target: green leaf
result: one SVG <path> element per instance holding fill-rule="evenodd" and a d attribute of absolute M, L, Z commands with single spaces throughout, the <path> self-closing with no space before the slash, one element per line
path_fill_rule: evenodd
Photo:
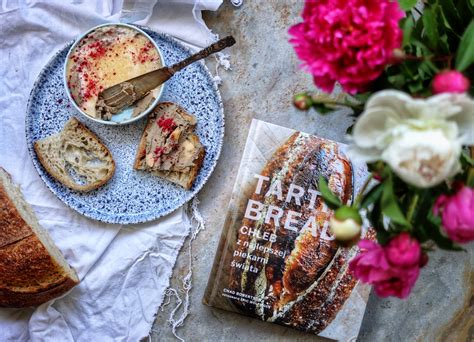
<path fill-rule="evenodd" d="M 398 0 L 400 6 L 404 11 L 408 11 L 410 10 L 416 5 L 417 1 L 418 0 Z"/>
<path fill-rule="evenodd" d="M 465 184 L 470 187 L 474 187 L 474 159 L 470 157 L 468 153 L 466 151 L 462 151 L 460 161 L 461 159 L 461 163 L 462 167 L 465 171 L 466 179 Z"/>
<path fill-rule="evenodd" d="M 427 229 L 427 233 L 430 237 L 436 244 L 439 248 L 447 250 L 460 251 L 464 251 L 464 249 L 456 244 L 451 240 L 447 237 L 442 234 L 439 226 L 437 226 L 431 223 Z"/>
<path fill-rule="evenodd" d="M 448 56 L 451 52 L 449 48 L 449 45 L 447 31 L 452 31 L 451 27 L 445 17 L 441 5 L 436 4 L 433 8 L 434 19 L 437 24 L 436 29 L 437 27 L 437 46 L 440 51 L 438 52 Z M 438 0 L 435 1 L 438 2 Z"/>
<path fill-rule="evenodd" d="M 461 161 L 463 165 L 474 166 L 474 159 L 470 157 L 466 151 L 462 151 L 461 156 Z"/>
<path fill-rule="evenodd" d="M 472 20 L 469 25 L 466 29 L 461 39 L 456 55 L 456 59 L 455 68 L 460 71 L 463 71 L 469 67 L 474 61 L 474 20 Z"/>
<path fill-rule="evenodd" d="M 448 55 L 450 52 L 449 44 L 448 40 L 448 36 L 445 32 L 444 34 L 440 35 L 439 40 L 440 45 L 443 52 Z"/>
<path fill-rule="evenodd" d="M 334 194 L 332 192 L 329 188 L 326 179 L 322 176 L 320 176 L 319 181 L 319 190 L 324 200 L 326 205 L 332 209 L 336 209 L 342 206 L 343 205 L 339 198 Z"/>
<path fill-rule="evenodd" d="M 413 233 L 417 239 L 421 243 L 428 241 L 430 238 L 423 225 L 419 226 L 417 226 Z"/>
<path fill-rule="evenodd" d="M 422 19 L 424 26 L 424 34 L 429 45 L 433 50 L 437 50 L 438 46 L 439 33 L 437 24 L 436 16 L 432 8 L 425 8 L 423 12 Z"/>
<path fill-rule="evenodd" d="M 414 234 L 420 242 L 427 242 L 430 238 L 425 228 L 427 226 L 426 222 L 428 214 L 426 213 L 430 212 L 435 198 L 432 194 L 431 189 L 427 189 L 418 192 L 419 198 L 418 204 L 414 212 L 413 219 L 414 217 L 413 232 Z"/>
<path fill-rule="evenodd" d="M 408 228 L 410 224 L 401 210 L 396 197 L 394 193 L 393 184 L 393 176 L 390 170 L 389 171 L 387 167 L 388 173 L 387 177 L 384 177 L 382 197 L 381 198 L 381 207 L 383 214 L 389 218 L 392 222 Z"/>
<path fill-rule="evenodd" d="M 313 104 L 313 108 L 315 108 L 315 109 L 318 113 L 322 115 L 327 114 L 335 110 L 327 107 L 323 104 Z"/>
<path fill-rule="evenodd" d="M 474 168 L 471 167 L 468 171 L 467 174 L 466 182 L 466 186 L 473 188 L 474 188 Z"/>
<path fill-rule="evenodd" d="M 455 5 L 452 0 L 439 0 L 440 6 L 443 16 L 444 20 L 446 21 L 445 25 L 451 29 L 456 33 L 462 34 L 463 33 L 458 31 L 463 28 L 462 23 L 462 19 Z"/>
<path fill-rule="evenodd" d="M 474 4 L 471 4 L 472 0 L 468 1 L 469 0 L 456 0 L 455 6 L 458 12 L 458 13 L 462 14 L 461 17 L 461 23 L 462 29 L 463 29 L 468 26 L 470 21 L 471 21 L 474 16 Z"/>
<path fill-rule="evenodd" d="M 406 82 L 405 77 L 402 72 L 401 74 L 398 74 L 391 76 L 388 77 L 388 81 L 396 88 L 401 88 L 404 86 Z"/>
<path fill-rule="evenodd" d="M 439 72 L 439 68 L 434 64 L 433 63 L 433 62 L 429 60 L 426 60 L 422 63 L 425 65 L 430 69 L 433 74 L 435 74 Z"/>
<path fill-rule="evenodd" d="M 428 56 L 432 54 L 431 50 L 425 44 L 418 40 L 412 40 L 412 44 L 416 47 L 416 54 L 418 57 L 423 56 Z"/>
<path fill-rule="evenodd" d="M 427 215 L 427 218 L 431 224 L 438 226 L 441 226 L 442 222 L 442 220 L 440 216 L 438 215 L 435 216 L 433 213 L 433 211 L 430 206 L 430 209 Z"/>
<path fill-rule="evenodd" d="M 422 82 L 420 81 L 416 81 L 418 82 L 413 82 L 409 84 L 408 83 L 408 88 L 410 91 L 410 92 L 415 94 L 418 93 L 424 89 L 424 86 Z"/>
<path fill-rule="evenodd" d="M 402 45 L 403 47 L 407 46 L 410 42 L 411 37 L 415 24 L 413 17 L 409 15 L 401 21 L 401 26 L 403 33 L 403 41 Z"/>
<path fill-rule="evenodd" d="M 465 250 L 456 244 L 446 236 L 442 234 L 441 229 L 442 221 L 440 217 L 433 214 L 432 208 L 431 207 L 427 214 L 427 218 L 428 219 L 424 220 L 425 229 L 428 235 L 437 245 L 440 249 L 459 251 Z"/>
<path fill-rule="evenodd" d="M 373 94 L 370 92 L 363 92 L 365 93 L 361 93 L 354 95 L 354 97 L 358 102 L 363 103 L 367 102 L 368 98 Z"/>
<path fill-rule="evenodd" d="M 387 243 L 390 239 L 390 233 L 384 227 L 383 222 L 383 218 L 381 210 L 380 202 L 376 201 L 373 206 L 372 210 L 367 213 L 367 217 L 370 221 L 371 225 L 377 233 L 376 237 L 379 244 L 383 245 Z"/>
<path fill-rule="evenodd" d="M 377 230 L 377 236 L 376 234 L 377 241 L 380 245 L 384 245 L 388 243 L 390 239 L 391 236 L 390 233 L 383 228 Z"/>
<path fill-rule="evenodd" d="M 365 194 L 361 202 L 360 207 L 361 208 L 366 208 L 372 204 L 380 199 L 383 191 L 383 183 L 382 183 L 373 187 L 369 192 Z"/>

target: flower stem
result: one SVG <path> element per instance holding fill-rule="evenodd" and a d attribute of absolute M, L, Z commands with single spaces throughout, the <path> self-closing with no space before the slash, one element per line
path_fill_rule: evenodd
<path fill-rule="evenodd" d="M 419 194 L 417 193 L 415 193 L 411 200 L 407 213 L 407 220 L 411 223 L 415 210 L 419 200 Z"/>
<path fill-rule="evenodd" d="M 373 177 L 373 175 L 371 172 L 365 181 L 354 202 L 352 206 L 356 208 L 357 208 L 365 192 Z"/>
<path fill-rule="evenodd" d="M 329 95 L 325 94 L 318 93 L 320 94 L 312 94 L 311 99 L 314 104 L 323 104 L 330 107 L 333 106 L 342 106 L 349 107 L 355 109 L 360 109 L 364 107 L 364 103 L 359 103 L 356 101 L 349 99 L 346 95 L 340 94 L 334 97 Z"/>
<path fill-rule="evenodd" d="M 453 55 L 441 56 L 432 55 L 428 56 L 420 56 L 410 55 L 406 55 L 402 58 L 406 60 L 419 61 L 423 61 L 427 60 L 436 61 L 443 61 L 448 63 L 449 66 L 454 56 Z"/>
<path fill-rule="evenodd" d="M 474 166 L 471 166 L 468 171 L 468 175 L 467 178 L 466 183 L 468 186 L 472 186 L 474 183 Z M 470 157 L 474 159 L 474 146 L 470 146 L 469 148 L 470 152 Z"/>

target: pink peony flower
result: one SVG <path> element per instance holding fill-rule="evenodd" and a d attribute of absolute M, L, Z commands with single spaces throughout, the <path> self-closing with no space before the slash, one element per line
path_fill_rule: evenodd
<path fill-rule="evenodd" d="M 408 297 L 419 276 L 419 267 L 414 267 L 404 270 L 394 269 L 391 277 L 383 281 L 374 284 L 374 289 L 376 294 L 380 297 L 385 297 L 394 296 L 399 298 L 404 299 Z"/>
<path fill-rule="evenodd" d="M 452 196 L 442 195 L 436 200 L 433 210 L 435 215 L 438 215 L 441 211 L 442 225 L 449 238 L 458 243 L 466 243 L 474 240 L 474 189 L 467 187 L 463 185 L 457 193 Z"/>
<path fill-rule="evenodd" d="M 367 90 L 369 84 L 382 73 L 386 65 L 393 61 L 393 50 L 401 46 L 403 33 L 398 24 L 399 20 L 405 16 L 397 1 L 383 0 L 323 0 L 315 1 L 307 0 L 302 15 L 304 21 L 291 27 L 289 33 L 293 38 L 289 40 L 293 45 L 298 56 L 304 63 L 304 67 L 312 74 L 316 85 L 327 92 L 332 92 L 336 80 L 340 83 L 346 92 L 353 94 Z"/>
<path fill-rule="evenodd" d="M 421 249 L 419 243 L 410 237 L 409 234 L 403 232 L 391 240 L 386 246 L 382 246 L 374 242 L 367 240 L 361 240 L 358 245 L 363 251 L 351 261 L 349 266 L 355 277 L 366 283 L 372 284 L 377 295 L 382 297 L 395 296 L 401 298 L 407 298 L 416 282 L 419 274 L 421 255 Z"/>
<path fill-rule="evenodd" d="M 433 79 L 432 88 L 434 94 L 445 93 L 465 93 L 469 89 L 470 85 L 469 79 L 464 76 L 461 72 L 454 70 L 449 70 L 438 73 Z"/>
<path fill-rule="evenodd" d="M 419 263 L 421 255 L 421 249 L 419 244 L 417 240 L 411 238 L 409 234 L 405 232 L 402 232 L 395 238 L 390 241 L 385 248 L 387 258 L 391 264 L 398 266 L 405 267 L 409 267 Z"/>

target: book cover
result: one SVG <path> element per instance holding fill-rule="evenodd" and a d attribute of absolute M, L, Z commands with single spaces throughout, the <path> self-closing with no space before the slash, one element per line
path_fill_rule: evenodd
<path fill-rule="evenodd" d="M 358 251 L 357 247 L 347 248 L 339 246 L 330 234 L 329 219 L 333 213 L 324 203 L 318 190 L 318 180 L 321 175 L 327 179 L 330 188 L 345 204 L 353 201 L 361 185 L 367 176 L 365 165 L 351 162 L 345 155 L 346 145 L 258 120 L 253 120 L 250 129 L 211 274 L 203 300 L 204 304 L 250 316 L 269 322 L 287 326 L 336 340 L 349 340 L 358 336 L 370 288 L 356 281 L 349 270 L 348 262 Z"/>

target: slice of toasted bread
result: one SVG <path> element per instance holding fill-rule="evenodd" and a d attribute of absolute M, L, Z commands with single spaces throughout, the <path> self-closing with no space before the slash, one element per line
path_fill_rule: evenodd
<path fill-rule="evenodd" d="M 196 124 L 196 118 L 192 115 L 187 113 L 183 108 L 176 104 L 169 102 L 164 102 L 158 104 L 148 118 L 148 121 L 141 138 L 134 163 L 134 168 L 138 170 L 143 170 L 149 168 L 160 169 L 161 160 L 159 157 L 152 161 L 149 159 L 147 163 L 146 157 L 151 155 L 158 146 L 161 155 L 166 155 L 172 152 L 176 147 L 181 136 L 192 130 Z M 151 145 L 150 140 L 154 140 Z"/>
<path fill-rule="evenodd" d="M 106 183 L 113 175 L 115 171 L 115 164 L 110 152 L 94 133 L 89 130 L 86 126 L 73 117 L 66 124 L 61 132 L 52 136 L 39 140 L 34 143 L 34 147 L 39 160 L 48 173 L 58 181 L 71 189 L 84 192 L 90 191 L 99 187 Z"/>
<path fill-rule="evenodd" d="M 39 305 L 63 294 L 79 283 L 78 275 L 68 264 L 61 252 L 56 246 L 46 230 L 41 227 L 31 207 L 25 200 L 18 186 L 14 184 L 10 176 L 4 169 L 0 167 L 0 307 L 25 307 Z"/>
<path fill-rule="evenodd" d="M 205 150 L 199 140 L 198 136 L 192 132 L 196 124 L 196 118 L 177 105 L 169 102 L 165 102 L 158 105 L 150 116 L 141 139 L 134 164 L 134 168 L 138 170 L 145 170 L 166 179 L 187 189 L 191 187 L 203 162 L 205 154 Z"/>

